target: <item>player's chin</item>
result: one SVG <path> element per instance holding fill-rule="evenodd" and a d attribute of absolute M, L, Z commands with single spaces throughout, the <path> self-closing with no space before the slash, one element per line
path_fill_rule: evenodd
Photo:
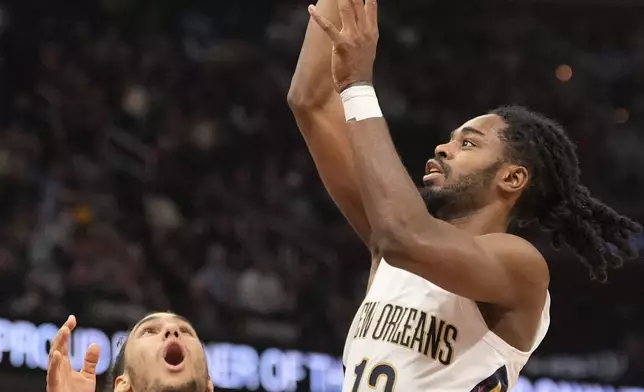
<path fill-rule="evenodd" d="M 423 184 L 421 188 L 421 193 L 426 192 L 438 191 L 442 189 L 445 185 L 444 180 L 432 180 L 428 181 L 423 181 Z"/>
<path fill-rule="evenodd" d="M 165 374 L 159 381 L 159 385 L 162 387 L 158 390 L 165 391 L 206 391 L 208 379 L 201 379 L 188 372 L 177 374 Z"/>
<path fill-rule="evenodd" d="M 184 370 L 180 372 L 165 372 L 160 378 L 160 384 L 167 388 L 162 390 L 181 390 L 179 387 L 189 384 L 197 383 L 194 374 L 188 370 Z"/>

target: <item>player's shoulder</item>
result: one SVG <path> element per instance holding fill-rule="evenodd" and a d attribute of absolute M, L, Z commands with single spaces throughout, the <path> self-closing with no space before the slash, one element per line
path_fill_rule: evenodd
<path fill-rule="evenodd" d="M 544 257 L 538 249 L 531 243 L 525 239 L 518 236 L 506 233 L 492 233 L 477 237 L 481 245 L 488 252 L 495 255 L 511 274 L 520 281 L 532 285 L 547 289 L 550 279 L 550 275 L 548 265 Z"/>

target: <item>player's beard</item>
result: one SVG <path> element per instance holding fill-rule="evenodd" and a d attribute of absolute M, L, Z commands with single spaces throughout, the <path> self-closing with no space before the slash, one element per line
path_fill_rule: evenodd
<path fill-rule="evenodd" d="M 147 392 L 202 392 L 207 391 L 207 380 L 205 384 L 193 379 L 180 384 L 170 385 L 165 385 L 159 380 L 152 381 L 151 383 L 145 385 L 141 390 Z M 134 391 L 139 391 L 139 389 L 135 388 Z"/>
<path fill-rule="evenodd" d="M 462 177 L 455 183 L 436 188 L 430 185 L 426 185 L 419 190 L 431 215 L 442 220 L 449 221 L 467 216 L 483 207 L 486 203 L 485 196 L 489 191 L 490 185 L 503 162 L 498 161 L 477 172 L 466 175 Z M 450 171 L 445 169 L 445 181 L 447 181 L 450 175 Z"/>
<path fill-rule="evenodd" d="M 207 391 L 206 387 L 200 387 L 198 382 L 195 380 L 191 380 L 187 382 L 179 385 L 167 386 L 162 385 L 158 388 L 150 392 L 198 392 Z"/>
<path fill-rule="evenodd" d="M 192 379 L 179 384 L 171 385 L 164 384 L 162 380 L 156 379 L 151 380 L 146 378 L 145 376 L 141 377 L 139 376 L 143 375 L 129 367 L 128 371 L 133 388 L 134 391 L 151 392 L 202 392 L 207 391 L 208 376 L 207 372 L 200 380 Z"/>

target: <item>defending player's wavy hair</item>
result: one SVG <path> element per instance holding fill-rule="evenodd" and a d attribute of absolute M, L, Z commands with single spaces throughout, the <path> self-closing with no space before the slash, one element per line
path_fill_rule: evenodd
<path fill-rule="evenodd" d="M 122 343 L 118 353 L 110 367 L 107 372 L 105 381 L 104 392 L 114 392 L 114 385 L 116 378 L 124 374 L 125 368 L 125 351 L 129 335 L 129 331 L 127 336 L 122 339 L 124 339 Z"/>
<path fill-rule="evenodd" d="M 534 222 L 551 235 L 553 248 L 558 249 L 563 245 L 568 245 L 588 268 L 592 278 L 603 282 L 607 280 L 607 269 L 621 267 L 625 258 L 637 258 L 637 251 L 632 244 L 631 238 L 641 231 L 641 225 L 618 213 L 592 196 L 587 188 L 580 184 L 580 169 L 575 147 L 561 126 L 548 118 L 519 106 L 509 106 L 496 109 L 490 112 L 503 118 L 508 125 L 501 135 L 506 145 L 506 160 L 526 167 L 530 174 L 530 182 L 527 189 L 515 207 L 512 217 L 522 226 Z"/>

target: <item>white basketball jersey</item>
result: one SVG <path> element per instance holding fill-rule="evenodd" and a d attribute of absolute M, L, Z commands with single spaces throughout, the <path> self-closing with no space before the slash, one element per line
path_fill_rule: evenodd
<path fill-rule="evenodd" d="M 349 392 L 440 392 L 506 392 L 516 383 L 520 371 L 546 334 L 550 321 L 549 314 L 550 298 L 549 294 L 542 313 L 541 322 L 533 346 L 529 352 L 519 351 L 489 330 L 475 301 L 453 294 L 416 275 L 391 266 L 382 259 L 369 291 L 354 319 L 345 344 L 343 360 L 346 369 L 342 392 Z"/>

